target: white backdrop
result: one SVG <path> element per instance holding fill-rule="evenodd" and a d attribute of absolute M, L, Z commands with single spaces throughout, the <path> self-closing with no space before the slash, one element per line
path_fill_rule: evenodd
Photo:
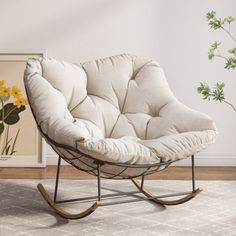
<path fill-rule="evenodd" d="M 215 145 L 198 155 L 197 165 L 236 165 L 236 113 L 222 104 L 216 103 L 207 103 L 196 93 L 196 88 L 200 81 L 204 80 L 213 83 L 224 80 L 227 84 L 226 97 L 236 104 L 236 72 L 224 70 L 222 61 L 216 60 L 212 63 L 207 60 L 208 45 L 215 40 L 222 40 L 224 49 L 231 47 L 233 42 L 221 32 L 209 30 L 204 16 L 209 10 L 213 9 L 222 17 L 230 15 L 236 16 L 236 0 L 230 0 L 95 0 L 0 0 L 0 48 L 13 50 L 46 49 L 49 57 L 53 57 L 73 62 L 93 59 L 126 52 L 153 58 L 159 61 L 163 67 L 170 85 L 175 94 L 182 102 L 195 109 L 208 113 L 216 121 L 220 134 Z M 55 155 L 49 147 L 47 149 L 48 163 L 54 163 Z M 182 162 L 182 166 L 188 162 Z"/>

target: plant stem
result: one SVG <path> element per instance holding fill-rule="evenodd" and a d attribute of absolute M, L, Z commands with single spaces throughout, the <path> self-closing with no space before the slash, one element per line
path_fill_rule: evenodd
<path fill-rule="evenodd" d="M 222 30 L 223 30 L 230 36 L 232 40 L 236 42 L 236 38 L 234 38 L 234 37 L 229 30 L 228 30 L 221 26 Z"/>
<path fill-rule="evenodd" d="M 1 146 L 1 141 L 2 133 L 0 136 L 0 148 Z"/>
<path fill-rule="evenodd" d="M 8 144 L 12 141 L 13 138 L 10 138 L 7 142 L 7 146 L 6 144 L 2 152 L 3 153 L 4 153 L 5 150 L 5 154 L 6 156 L 8 152 L 10 147 L 9 146 Z M 3 155 L 3 154 L 2 154 L 2 155 Z"/>
<path fill-rule="evenodd" d="M 6 155 L 6 151 L 8 143 L 9 127 L 9 125 L 7 125 L 6 128 L 5 137 L 5 141 L 4 139 L 5 143 L 5 144 L 2 151 L 2 155 L 4 155 L 4 150 Z"/>
<path fill-rule="evenodd" d="M 5 153 L 7 156 L 7 148 L 8 144 L 9 130 L 9 125 L 7 125 L 6 130 L 6 146 Z"/>
<path fill-rule="evenodd" d="M 4 119 L 4 111 L 3 106 L 4 108 L 4 103 L 1 98 L 2 110 L 2 122 Z"/>
<path fill-rule="evenodd" d="M 228 59 L 220 54 L 215 54 L 215 57 L 217 57 L 225 59 L 227 62 Z"/>
<path fill-rule="evenodd" d="M 230 106 L 235 110 L 233 111 L 236 111 L 236 107 L 231 103 L 225 100 L 222 100 L 222 102 L 223 102 Z"/>
<path fill-rule="evenodd" d="M 13 142 L 11 150 L 10 155 L 12 155 L 17 151 L 14 150 L 17 139 L 20 131 L 20 128 L 19 128 Z"/>
<path fill-rule="evenodd" d="M 2 108 L 1 107 L 2 111 L 2 123 L 4 120 L 4 111 L 3 106 L 4 108 L 4 103 L 2 99 L 0 99 L 1 100 Z M 0 136 L 0 148 L 1 146 L 1 141 L 2 133 Z M 2 149 L 3 151 L 3 146 Z"/>

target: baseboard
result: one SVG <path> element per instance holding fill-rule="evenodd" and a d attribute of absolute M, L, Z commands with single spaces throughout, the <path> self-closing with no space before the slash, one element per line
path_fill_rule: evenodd
<path fill-rule="evenodd" d="M 47 154 L 46 156 L 46 160 L 47 166 L 53 165 L 57 165 L 58 161 L 58 155 L 54 154 Z M 69 165 L 68 163 L 63 160 L 61 161 L 61 165 Z"/>
<path fill-rule="evenodd" d="M 236 166 L 236 156 L 212 156 L 214 155 L 208 156 L 204 156 L 198 155 L 196 156 L 195 157 L 195 164 L 196 166 L 217 167 L 221 167 L 219 166 L 226 167 L 232 167 Z M 48 154 L 47 157 L 47 165 L 57 165 L 57 155 L 53 154 Z M 173 164 L 173 166 L 190 166 L 191 164 L 191 159 L 189 158 L 181 161 L 179 161 Z M 67 165 L 69 164 L 64 161 L 63 160 L 62 165 Z"/>
<path fill-rule="evenodd" d="M 204 156 L 198 155 L 196 156 L 195 157 L 195 166 L 210 167 L 235 167 L 236 165 L 236 156 L 212 156 L 214 155 L 208 156 Z M 191 158 L 189 158 L 177 162 L 172 165 L 174 166 L 190 166 L 191 164 Z"/>

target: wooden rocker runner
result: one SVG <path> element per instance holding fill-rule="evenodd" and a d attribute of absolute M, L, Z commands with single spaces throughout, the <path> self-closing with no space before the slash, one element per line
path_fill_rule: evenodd
<path fill-rule="evenodd" d="M 57 214 L 67 219 L 78 219 L 88 216 L 99 207 L 117 204 L 130 203 L 144 200 L 163 205 L 177 205 L 187 202 L 203 191 L 195 186 L 194 154 L 204 149 L 214 142 L 216 138 L 216 130 L 214 122 L 205 114 L 192 110 L 178 101 L 169 88 L 162 69 L 155 61 L 141 58 L 127 54 L 120 55 L 93 61 L 77 64 L 62 62 L 52 59 L 45 58 L 29 60 L 25 72 L 24 80 L 29 103 L 40 132 L 46 141 L 59 156 L 58 161 L 54 198 L 49 196 L 42 184 L 38 184 L 38 189 L 47 203 L 52 207 Z M 192 190 L 184 192 L 156 195 L 147 190 L 144 185 L 145 176 L 167 168 L 170 164 L 191 156 L 192 176 Z M 58 200 L 58 191 L 60 172 L 61 158 L 78 169 L 97 176 L 98 194 L 94 196 Z M 130 179 L 137 189 L 129 192 L 114 192 L 107 194 L 101 194 L 101 178 L 112 179 Z M 76 202 L 80 203 L 85 201 L 91 204 L 89 208 L 79 213 L 69 213 L 60 206 L 64 203 Z M 137 181 L 141 177 L 141 182 Z M 129 199 L 125 199 L 128 195 Z"/>

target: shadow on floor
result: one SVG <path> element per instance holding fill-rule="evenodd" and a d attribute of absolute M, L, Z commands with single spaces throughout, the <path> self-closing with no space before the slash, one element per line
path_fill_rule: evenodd
<path fill-rule="evenodd" d="M 37 217 L 39 217 L 39 225 L 30 225 L 30 229 L 32 230 L 52 228 L 59 227 L 69 223 L 70 221 L 59 216 L 53 211 L 43 199 L 37 189 L 37 184 L 39 180 L 1 180 L 0 183 L 0 222 L 5 220 L 5 223 L 7 218 L 14 220 L 13 218 L 16 217 L 26 221 L 32 220 L 34 222 Z M 43 181 L 49 194 L 53 196 L 54 181 Z M 101 189 L 105 192 L 121 193 L 121 191 L 112 189 L 109 187 L 104 187 Z M 155 212 L 165 210 L 165 207 L 161 205 L 157 205 L 151 202 L 155 207 Z M 59 199 L 67 198 L 63 193 L 63 184 L 61 190 L 58 194 Z M 40 221 L 50 219 L 48 223 L 52 222 L 52 224 L 40 226 Z M 74 191 L 72 191 L 70 196 L 74 195 Z M 103 215 L 98 215 L 102 219 Z M 115 207 L 119 207 L 119 205 L 115 205 Z M 123 203 L 124 210 L 126 209 Z M 85 221 L 89 224 L 90 221 Z M 73 206 L 75 203 L 69 205 Z M 79 187 L 80 183 L 78 186 L 79 191 Z M 86 188 L 85 186 L 82 187 Z"/>

